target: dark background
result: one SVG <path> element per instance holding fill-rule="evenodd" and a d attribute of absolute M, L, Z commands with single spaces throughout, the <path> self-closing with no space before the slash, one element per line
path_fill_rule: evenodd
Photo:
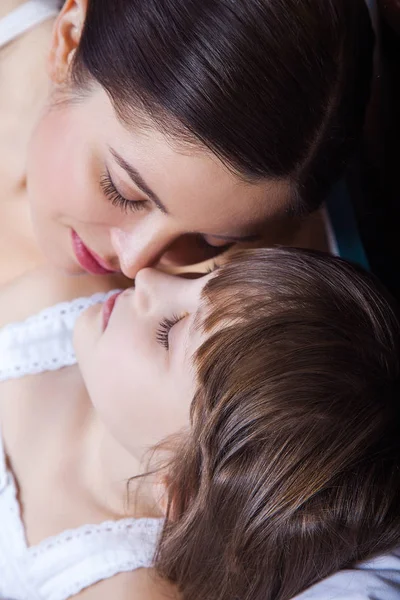
<path fill-rule="evenodd" d="M 380 52 L 376 75 L 373 82 L 371 101 L 366 120 L 365 131 L 360 157 L 350 168 L 347 179 L 360 233 L 372 271 L 376 274 L 396 297 L 400 300 L 400 149 L 400 0 L 378 0 L 380 15 Z"/>

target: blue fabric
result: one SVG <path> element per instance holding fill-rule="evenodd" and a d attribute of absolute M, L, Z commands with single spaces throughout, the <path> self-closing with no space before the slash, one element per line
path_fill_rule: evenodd
<path fill-rule="evenodd" d="M 332 228 L 337 244 L 340 256 L 343 258 L 359 264 L 363 267 L 369 270 L 370 266 L 359 232 L 348 189 L 345 181 L 341 179 L 333 188 L 326 201 L 327 208 Z M 365 0 L 369 9 L 374 27 L 375 31 L 377 27 L 377 5 L 376 0 Z"/>
<path fill-rule="evenodd" d="M 331 224 L 336 240 L 340 256 L 343 258 L 359 264 L 369 271 L 369 262 L 363 245 L 360 237 L 354 212 L 352 206 L 348 190 L 345 181 L 341 180 L 333 187 L 331 192 L 326 201 L 326 204 Z"/>

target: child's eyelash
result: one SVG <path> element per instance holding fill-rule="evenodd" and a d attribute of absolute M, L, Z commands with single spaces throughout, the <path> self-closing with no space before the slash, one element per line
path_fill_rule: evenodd
<path fill-rule="evenodd" d="M 121 195 L 116 188 L 114 184 L 108 171 L 100 178 L 100 185 L 102 190 L 105 195 L 110 201 L 112 205 L 120 208 L 126 213 L 130 211 L 135 212 L 144 209 L 147 203 L 148 202 L 144 200 L 140 201 L 136 201 L 128 200 Z"/>
<path fill-rule="evenodd" d="M 169 350 L 169 333 L 172 327 L 184 317 L 174 316 L 170 319 L 166 318 L 162 321 L 161 321 L 156 332 L 156 336 L 157 342 L 163 346 L 167 350 Z"/>

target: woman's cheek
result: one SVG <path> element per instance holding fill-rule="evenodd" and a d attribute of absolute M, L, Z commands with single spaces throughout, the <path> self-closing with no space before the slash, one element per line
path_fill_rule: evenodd
<path fill-rule="evenodd" d="M 68 107 L 64 108 L 58 108 L 50 109 L 40 120 L 33 135 L 29 151 L 29 184 L 33 191 L 32 202 L 40 211 L 50 213 L 56 218 L 70 217 L 77 220 L 84 219 L 87 208 L 86 198 L 93 195 L 89 185 L 90 179 L 90 174 L 88 166 L 88 159 L 90 151 L 90 140 L 81 124 L 75 109 Z"/>

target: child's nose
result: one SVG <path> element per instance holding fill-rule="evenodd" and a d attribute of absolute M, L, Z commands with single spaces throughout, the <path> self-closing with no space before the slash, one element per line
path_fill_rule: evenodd
<path fill-rule="evenodd" d="M 176 278 L 153 268 L 143 268 L 136 274 L 135 281 L 135 291 L 136 301 L 140 310 L 146 313 L 162 311 L 173 303 L 174 299 L 179 300 L 172 292 L 171 286 Z"/>
<path fill-rule="evenodd" d="M 135 293 L 137 308 L 145 313 L 162 314 L 169 314 L 172 312 L 183 312 L 188 311 L 188 292 L 190 287 L 194 282 L 190 280 L 175 276 L 170 275 L 153 268 L 143 268 L 137 274 L 135 280 Z"/>

